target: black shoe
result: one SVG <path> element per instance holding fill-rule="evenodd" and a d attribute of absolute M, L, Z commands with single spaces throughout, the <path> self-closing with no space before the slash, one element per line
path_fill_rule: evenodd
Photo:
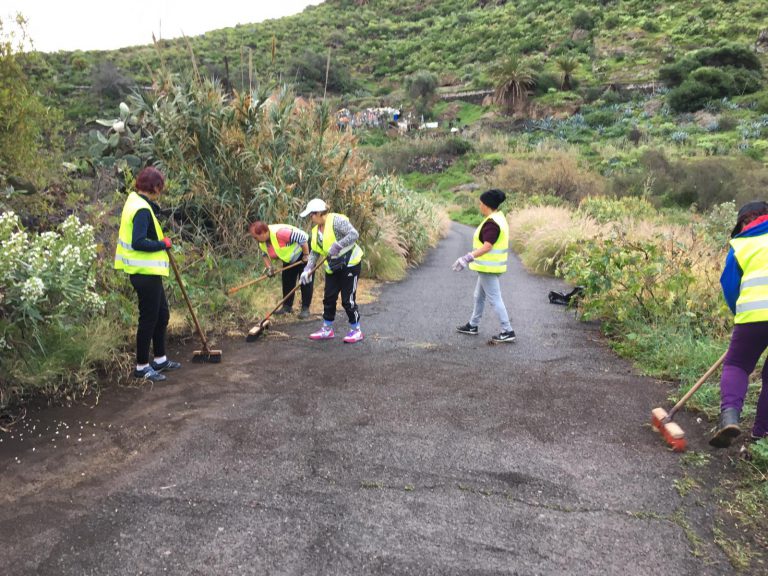
<path fill-rule="evenodd" d="M 714 447 L 721 448 L 725 448 L 731 445 L 731 442 L 742 433 L 738 424 L 740 414 L 738 410 L 734 408 L 727 408 L 721 412 L 720 416 L 719 427 L 714 436 L 710 439 L 709 444 Z"/>
<path fill-rule="evenodd" d="M 308 319 L 310 316 L 310 312 L 309 308 L 302 308 L 298 315 L 298 319 L 305 320 L 303 319 Z"/>
<path fill-rule="evenodd" d="M 467 323 L 465 325 L 459 326 L 456 329 L 458 332 L 466 334 L 474 335 L 478 335 L 478 327 Z"/>
<path fill-rule="evenodd" d="M 133 377 L 137 379 L 148 380 L 155 382 L 159 382 L 167 380 L 166 376 L 155 370 L 151 365 L 141 370 L 135 369 L 133 375 Z"/>
<path fill-rule="evenodd" d="M 277 311 L 272 314 L 276 316 L 280 315 L 284 315 L 292 313 L 292 307 L 283 307 Z"/>
<path fill-rule="evenodd" d="M 161 363 L 151 362 L 151 366 L 155 371 L 160 372 L 165 372 L 177 370 L 181 368 L 181 363 L 173 361 L 167 359 Z"/>
<path fill-rule="evenodd" d="M 516 337 L 514 330 L 508 331 L 503 331 L 498 334 L 492 337 L 492 341 L 497 343 L 508 342 L 514 342 Z"/>

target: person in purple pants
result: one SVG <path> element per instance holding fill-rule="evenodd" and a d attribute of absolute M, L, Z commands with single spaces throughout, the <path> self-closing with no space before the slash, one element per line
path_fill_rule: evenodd
<path fill-rule="evenodd" d="M 721 383 L 721 411 L 718 429 L 710 441 L 711 446 L 726 447 L 742 433 L 738 423 L 748 388 L 749 378 L 763 352 L 768 348 L 768 203 L 761 201 L 747 203 L 739 210 L 736 225 L 732 233 L 731 245 L 721 277 L 721 284 L 726 302 L 734 314 L 734 327 L 729 348 L 724 361 Z M 757 405 L 757 412 L 751 436 L 755 440 L 768 437 L 768 362 L 762 367 L 762 388 Z"/>

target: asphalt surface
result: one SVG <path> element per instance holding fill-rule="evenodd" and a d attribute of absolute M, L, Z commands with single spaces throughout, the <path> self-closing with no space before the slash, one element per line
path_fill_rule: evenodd
<path fill-rule="evenodd" d="M 340 310 L 335 341 L 313 342 L 306 337 L 320 321 L 278 325 L 258 342 L 225 341 L 222 365 L 189 365 L 152 388 L 108 390 L 95 408 L 48 409 L 32 415 L 11 434 L 0 435 L 0 569 L 4 575 L 238 575 L 242 574 L 331 575 L 571 575 L 726 574 L 732 571 L 716 548 L 691 540 L 706 504 L 689 511 L 673 484 L 682 472 L 678 460 L 648 427 L 650 408 L 664 404 L 666 386 L 636 375 L 604 345 L 597 326 L 579 322 L 571 311 L 547 303 L 548 290 L 563 288 L 556 280 L 528 275 L 515 258 L 503 280 L 504 297 L 518 338 L 514 344 L 488 345 L 488 340 L 500 327 L 488 309 L 476 337 L 454 332 L 470 316 L 475 273 L 451 271 L 450 264 L 470 247 L 471 229 L 455 224 L 447 238 L 404 282 L 384 286 L 377 302 L 361 308 L 365 342 L 351 346 L 341 343 L 346 321 Z"/>

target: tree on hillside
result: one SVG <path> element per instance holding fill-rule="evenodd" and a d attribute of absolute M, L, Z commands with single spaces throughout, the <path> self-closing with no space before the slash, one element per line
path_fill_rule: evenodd
<path fill-rule="evenodd" d="M 128 94 L 130 93 L 135 83 L 129 78 L 123 74 L 113 62 L 106 60 L 102 60 L 93 67 L 91 75 L 92 89 L 95 94 L 99 97 L 101 106 L 108 106 L 117 103 Z M 106 103 L 101 101 L 102 98 L 106 99 Z"/>
<path fill-rule="evenodd" d="M 566 55 L 559 58 L 555 61 L 557 67 L 561 73 L 561 89 L 567 91 L 572 90 L 572 76 L 574 71 L 578 68 L 579 64 L 578 60 L 574 56 Z"/>
<path fill-rule="evenodd" d="M 505 61 L 491 72 L 495 87 L 494 96 L 496 102 L 504 107 L 510 113 L 525 107 L 530 91 L 536 84 L 535 73 L 528 63 L 516 55 L 512 55 Z"/>
<path fill-rule="evenodd" d="M 418 115 L 428 115 L 431 103 L 435 95 L 438 82 L 437 76 L 427 71 L 419 71 L 406 79 L 406 89 L 409 96 L 415 101 Z"/>

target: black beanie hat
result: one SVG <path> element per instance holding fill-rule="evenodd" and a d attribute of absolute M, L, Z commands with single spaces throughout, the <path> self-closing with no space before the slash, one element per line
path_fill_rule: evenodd
<path fill-rule="evenodd" d="M 748 222 L 745 222 L 746 217 L 751 214 L 768 215 L 768 204 L 764 201 L 753 201 L 742 206 L 739 210 L 737 216 L 737 222 L 731 234 L 731 237 L 735 237 L 736 235 L 740 234 L 743 228 Z"/>
<path fill-rule="evenodd" d="M 503 201 L 507 198 L 504 192 L 497 189 L 491 189 L 484 192 L 480 195 L 480 201 L 487 206 L 492 209 L 496 210 Z"/>

